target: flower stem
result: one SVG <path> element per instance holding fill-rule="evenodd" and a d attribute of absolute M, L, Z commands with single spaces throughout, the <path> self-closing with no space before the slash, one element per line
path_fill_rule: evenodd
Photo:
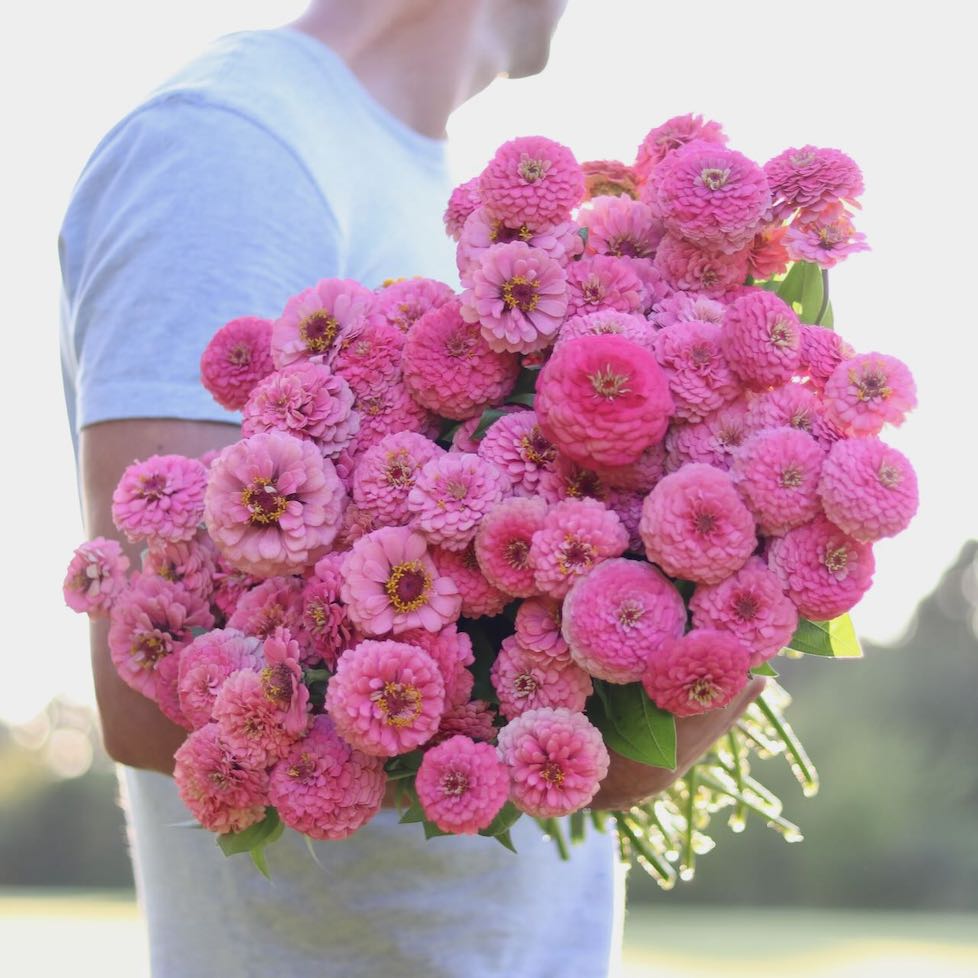
<path fill-rule="evenodd" d="M 823 295 L 820 309 L 814 324 L 820 326 L 827 310 L 829 302 L 829 278 L 827 269 L 823 268 L 821 270 Z"/>

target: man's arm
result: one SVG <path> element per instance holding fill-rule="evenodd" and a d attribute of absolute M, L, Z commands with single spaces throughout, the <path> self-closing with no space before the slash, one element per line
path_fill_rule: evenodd
<path fill-rule="evenodd" d="M 142 544 L 129 544 L 115 528 L 111 516 L 112 493 L 124 469 L 136 459 L 143 459 L 155 454 L 179 454 L 196 457 L 211 449 L 222 447 L 240 439 L 240 429 L 233 424 L 166 419 L 129 419 L 93 424 L 81 430 L 79 446 L 84 520 L 88 537 L 103 536 L 119 539 L 134 567 L 138 567 Z M 186 732 L 168 720 L 153 702 L 125 684 L 117 674 L 108 649 L 108 622 L 98 618 L 91 625 L 91 658 L 104 744 L 109 755 L 118 762 L 133 767 L 172 773 L 174 752 L 186 736 Z"/>

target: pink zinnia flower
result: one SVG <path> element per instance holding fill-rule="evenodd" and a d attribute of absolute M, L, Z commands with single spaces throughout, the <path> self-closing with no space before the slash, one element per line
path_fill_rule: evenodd
<path fill-rule="evenodd" d="M 567 499 L 551 507 L 544 518 L 543 528 L 534 533 L 530 553 L 537 590 L 553 598 L 562 599 L 578 578 L 586 574 L 602 561 L 623 554 L 628 546 L 628 534 L 617 515 L 598 501 L 591 499 Z"/>
<path fill-rule="evenodd" d="M 351 442 L 359 429 L 359 416 L 353 412 L 354 394 L 345 380 L 322 365 L 309 362 L 296 362 L 272 374 L 256 386 L 243 409 L 242 434 L 246 437 L 261 432 L 278 431 L 314 442 L 324 456 L 331 459 L 339 455 Z"/>
<path fill-rule="evenodd" d="M 857 206 L 856 199 L 864 190 L 862 173 L 854 161 L 840 150 L 807 145 L 800 148 L 789 148 L 766 163 L 764 169 L 776 201 L 776 217 L 782 219 L 796 209 L 817 212 L 841 200 Z"/>
<path fill-rule="evenodd" d="M 173 723 L 189 731 L 193 730 L 194 726 L 185 715 L 180 704 L 178 685 L 180 662 L 184 650 L 180 650 L 175 654 L 162 658 L 156 667 L 155 702 L 161 713 Z"/>
<path fill-rule="evenodd" d="M 850 359 L 856 354 L 852 346 L 833 330 L 817 326 L 801 324 L 801 367 L 806 372 L 818 389 L 822 389 L 837 366 L 844 360 Z"/>
<path fill-rule="evenodd" d="M 203 633 L 195 638 L 180 654 L 177 686 L 180 706 L 184 715 L 195 729 L 212 721 L 214 704 L 220 687 L 231 674 L 243 669 L 257 670 L 261 664 L 261 642 L 258 638 L 245 635 L 236 629 L 226 628 Z"/>
<path fill-rule="evenodd" d="M 467 218 L 481 203 L 478 188 L 479 178 L 475 177 L 459 185 L 452 190 L 443 218 L 447 234 L 457 242 Z"/>
<path fill-rule="evenodd" d="M 772 293 L 761 290 L 736 299 L 726 310 L 721 336 L 721 348 L 734 373 L 752 390 L 762 390 L 787 382 L 799 368 L 801 340 L 800 324 L 794 311 L 782 300 Z"/>
<path fill-rule="evenodd" d="M 812 262 L 825 269 L 831 268 L 853 253 L 870 250 L 864 233 L 856 231 L 848 212 L 840 206 L 811 217 L 797 219 L 787 230 L 784 236 L 784 245 L 788 256 L 791 260 Z"/>
<path fill-rule="evenodd" d="M 790 428 L 777 428 L 760 431 L 749 438 L 735 455 L 731 472 L 734 482 L 757 521 L 760 532 L 766 535 L 779 535 L 814 518 L 821 510 L 817 490 L 825 453 L 821 446 L 806 432 Z"/>
<path fill-rule="evenodd" d="M 558 223 L 568 218 L 572 210 L 584 196 L 584 177 L 580 166 L 568 148 L 552 140 L 539 136 L 517 137 L 502 145 L 479 177 L 479 194 L 484 205 L 494 217 L 510 225 Z"/>
<path fill-rule="evenodd" d="M 915 383 L 909 370 L 903 362 L 891 356 L 875 352 L 857 355 L 839 364 L 825 384 L 824 401 L 827 416 L 847 434 L 857 436 L 877 435 L 886 422 L 899 426 L 917 403 Z"/>
<path fill-rule="evenodd" d="M 474 454 L 462 453 L 447 453 L 426 463 L 408 494 L 408 507 L 414 517 L 412 525 L 421 531 L 430 543 L 452 550 L 464 550 L 474 538 L 483 516 L 510 492 L 510 483 L 504 472 L 497 466 Z"/>
<path fill-rule="evenodd" d="M 785 536 L 772 539 L 768 551 L 768 562 L 801 615 L 811 620 L 831 620 L 849 611 L 860 599 L 871 584 L 875 563 L 871 545 L 857 542 L 820 515 L 811 522 L 788 532 Z"/>
<path fill-rule="evenodd" d="M 668 640 L 650 657 L 643 683 L 646 692 L 656 705 L 678 717 L 693 716 L 727 706 L 747 684 L 750 653 L 733 634 L 711 629 L 695 629 L 684 636 Z"/>
<path fill-rule="evenodd" d="M 434 438 L 438 431 L 437 419 L 413 398 L 401 379 L 381 389 L 375 389 L 366 393 L 357 393 L 354 407 L 360 416 L 360 430 L 355 447 L 355 455 L 360 455 L 378 443 L 389 434 L 400 432 L 416 432 Z"/>
<path fill-rule="evenodd" d="M 332 721 L 325 715 L 316 716 L 308 735 L 295 743 L 270 772 L 268 791 L 269 799 L 286 825 L 314 839 L 339 840 L 352 835 L 375 816 L 381 807 L 386 786 L 386 777 L 381 760 L 354 749 L 339 735 Z"/>
<path fill-rule="evenodd" d="M 662 329 L 679 322 L 696 321 L 722 325 L 725 308 L 722 302 L 694 293 L 676 291 L 656 305 L 652 318 L 655 326 Z"/>
<path fill-rule="evenodd" d="M 541 708 L 528 711 L 510 722 L 499 733 L 499 752 L 510 773 L 510 797 L 519 809 L 537 818 L 546 818 L 565 815 L 583 808 L 592 800 L 608 771 L 610 759 L 600 733 L 583 714 L 560 708 Z"/>
<path fill-rule="evenodd" d="M 478 325 L 461 319 L 458 301 L 451 301 L 424 315 L 416 322 L 407 338 L 403 359 L 404 381 L 415 400 L 439 416 L 459 420 L 481 413 L 483 408 L 503 400 L 513 390 L 520 367 L 518 358 L 514 353 L 497 352 L 490 348 Z"/>
<path fill-rule="evenodd" d="M 818 490 L 826 514 L 832 523 L 857 540 L 870 543 L 882 538 L 896 535 L 907 527 L 917 510 L 919 502 L 916 474 L 910 462 L 903 454 L 874 437 L 838 441 L 830 451 L 823 465 Z"/>
<path fill-rule="evenodd" d="M 604 196 L 623 196 L 633 199 L 638 198 L 638 177 L 633 167 L 614 160 L 603 160 L 599 161 L 588 161 L 581 164 L 585 180 L 585 201 Z"/>
<path fill-rule="evenodd" d="M 263 639 L 273 634 L 278 627 L 287 627 L 295 636 L 301 632 L 303 580 L 298 577 L 275 577 L 262 582 L 241 596 L 232 615 L 228 619 L 228 627 Z"/>
<path fill-rule="evenodd" d="M 618 466 L 635 462 L 647 448 L 663 439 L 674 407 L 667 379 L 650 351 L 622 337 L 609 335 L 579 338 L 562 345 L 552 356 L 538 378 L 535 406 L 543 433 L 566 456 L 582 465 Z"/>
<path fill-rule="evenodd" d="M 553 503 L 570 498 L 574 499 L 589 498 L 605 502 L 611 490 L 594 468 L 585 468 L 567 457 L 558 453 L 554 466 L 542 473 L 537 490 L 537 495 L 548 503 Z M 614 470 L 626 467 L 608 467 Z"/>
<path fill-rule="evenodd" d="M 543 527 L 547 506 L 541 498 L 516 497 L 503 500 L 487 512 L 480 523 L 475 540 L 475 553 L 482 572 L 492 585 L 514 597 L 527 597 L 536 593 L 536 588 L 531 551 L 533 535 Z"/>
<path fill-rule="evenodd" d="M 553 656 L 528 650 L 521 646 L 516 636 L 508 636 L 503 642 L 491 669 L 490 678 L 499 700 L 499 711 L 508 721 L 529 710 L 545 707 L 563 707 L 576 712 L 583 711 L 586 700 L 593 692 L 591 678 L 569 655 Z"/>
<path fill-rule="evenodd" d="M 194 817 L 208 830 L 220 833 L 239 832 L 262 820 L 268 803 L 268 777 L 266 771 L 245 766 L 222 739 L 216 723 L 210 723 L 193 732 L 175 752 L 174 777 L 180 796 Z"/>
<path fill-rule="evenodd" d="M 215 333 L 205 349 L 200 361 L 201 382 L 221 406 L 231 411 L 240 411 L 254 387 L 274 370 L 271 352 L 272 323 L 268 320 L 252 317 L 243 317 L 228 322 Z"/>
<path fill-rule="evenodd" d="M 694 140 L 706 141 L 722 146 L 728 141 L 720 124 L 711 120 L 704 121 L 701 115 L 688 114 L 671 118 L 659 126 L 652 129 L 645 137 L 638 150 L 635 168 L 642 182 L 647 180 L 654 169 L 669 155 Z"/>
<path fill-rule="evenodd" d="M 552 469 L 557 455 L 556 448 L 542 433 L 536 412 L 529 410 L 505 415 L 492 424 L 478 444 L 477 452 L 480 457 L 492 463 L 505 473 L 516 495 L 529 496 L 535 494 L 542 474 Z"/>
<path fill-rule="evenodd" d="M 193 640 L 193 629 L 210 629 L 215 623 L 205 603 L 183 588 L 158 577 L 133 574 L 129 587 L 117 597 L 111 609 L 108 642 L 112 660 L 121 678 L 130 686 L 151 699 L 155 698 L 156 670 L 161 659 L 181 650 Z"/>
<path fill-rule="evenodd" d="M 614 310 L 625 313 L 636 313 L 641 311 L 645 300 L 645 290 L 641 281 L 627 260 L 606 255 L 592 255 L 572 264 L 567 270 L 567 316 L 572 317 L 597 312 Z"/>
<path fill-rule="evenodd" d="M 145 460 L 135 462 L 126 468 L 112 495 L 112 519 L 117 528 L 131 540 L 154 539 L 174 541 L 191 539 L 196 533 L 204 513 L 204 495 L 208 477 L 207 469 L 197 460 L 178 455 L 155 455 Z"/>
<path fill-rule="evenodd" d="M 272 324 L 271 349 L 274 364 L 279 369 L 298 360 L 310 359 L 330 365 L 344 342 L 354 337 L 362 330 L 374 302 L 374 296 L 369 290 L 353 280 L 335 279 L 323 279 L 314 286 L 289 299 L 281 316 Z"/>
<path fill-rule="evenodd" d="M 664 227 L 646 204 L 625 196 L 603 196 L 592 199 L 590 207 L 582 209 L 579 219 L 582 226 L 588 230 L 586 251 L 590 254 L 596 254 L 651 259 L 664 233 Z"/>
<path fill-rule="evenodd" d="M 393 282 L 377 291 L 373 317 L 382 319 L 403 333 L 409 332 L 421 316 L 453 300 L 455 295 L 450 286 L 437 280 L 420 277 L 413 277 Z"/>
<path fill-rule="evenodd" d="M 656 335 L 654 351 L 657 361 L 667 377 L 675 408 L 676 417 L 689 421 L 696 421 L 719 409 L 741 392 L 741 387 L 721 351 L 721 327 L 712 323 L 692 321 L 676 323 L 659 331 Z"/>
<path fill-rule="evenodd" d="M 712 298 L 722 297 L 729 289 L 742 283 L 746 277 L 750 255 L 750 247 L 731 254 L 709 251 L 668 232 L 663 238 L 656 252 L 655 266 L 673 289 L 699 293 Z"/>
<path fill-rule="evenodd" d="M 126 573 L 130 564 L 117 541 L 102 537 L 97 537 L 77 547 L 69 564 L 63 584 L 63 594 L 66 604 L 74 611 L 96 617 L 105 616 L 126 586 Z"/>
<path fill-rule="evenodd" d="M 329 669 L 333 669 L 340 654 L 355 642 L 355 630 L 340 599 L 342 579 L 339 570 L 320 570 L 321 560 L 316 566 L 315 575 L 307 580 L 302 591 L 302 630 L 309 646 L 303 661 L 310 664 L 323 660 Z"/>
<path fill-rule="evenodd" d="M 642 288 L 642 296 L 637 313 L 646 318 L 652 317 L 653 309 L 675 291 L 672 286 L 652 261 L 638 258 L 621 257 L 616 260 L 634 273 L 638 279 Z"/>
<path fill-rule="evenodd" d="M 445 706 L 445 688 L 441 672 L 429 654 L 417 646 L 393 641 L 366 641 L 343 653 L 327 688 L 326 710 L 341 736 L 355 748 L 373 756 L 388 757 L 408 752 L 424 743 L 436 732 Z"/>
<path fill-rule="evenodd" d="M 363 396 L 382 391 L 389 385 L 401 380 L 401 361 L 406 334 L 396 327 L 381 319 L 375 317 L 353 338 L 342 343 L 332 365 L 334 372 L 344 379 L 356 395 Z"/>
<path fill-rule="evenodd" d="M 759 229 L 755 235 L 749 252 L 748 272 L 757 282 L 785 273 L 790 258 L 786 243 L 787 228 L 778 226 L 769 225 Z"/>
<path fill-rule="evenodd" d="M 147 550 L 143 552 L 142 569 L 144 573 L 153 574 L 180 585 L 205 601 L 209 601 L 216 584 L 217 562 L 217 553 L 213 543 L 204 530 L 199 530 L 192 539 L 173 542 L 156 539 L 149 541 Z"/>
<path fill-rule="evenodd" d="M 415 779 L 415 786 L 425 817 L 443 831 L 458 834 L 475 834 L 489 825 L 506 802 L 509 794 L 509 775 L 495 748 L 489 744 L 476 742 L 464 736 L 455 736 L 426 751 Z"/>
<path fill-rule="evenodd" d="M 462 295 L 460 311 L 465 321 L 481 323 L 482 333 L 491 349 L 503 352 L 531 352 L 545 348 L 551 342 L 567 311 L 567 278 L 561 265 L 541 251 L 519 241 L 488 248 L 471 277 L 472 285 Z"/>
<path fill-rule="evenodd" d="M 641 680 L 649 658 L 666 639 L 682 636 L 686 622 L 686 609 L 682 597 L 671 582 L 657 569 L 643 562 L 620 558 L 607 561 L 577 581 L 568 594 L 563 607 L 563 634 L 575 662 L 593 676 L 615 683 L 627 683 Z"/>
<path fill-rule="evenodd" d="M 468 702 L 473 689 L 474 677 L 468 667 L 475 663 L 471 637 L 452 622 L 437 632 L 430 632 L 423 629 L 413 629 L 398 635 L 399 641 L 423 649 L 437 665 L 445 685 L 445 707 L 452 707 Z"/>
<path fill-rule="evenodd" d="M 515 617 L 515 637 L 523 647 L 533 652 L 554 657 L 563 657 L 570 650 L 562 634 L 562 602 L 553 599 L 540 597 L 521 601 Z"/>
<path fill-rule="evenodd" d="M 498 615 L 510 601 L 511 597 L 491 584 L 482 572 L 475 554 L 474 543 L 470 543 L 464 551 L 455 551 L 437 548 L 431 553 L 440 574 L 452 579 L 458 588 L 461 596 L 461 616 L 467 618 L 490 617 Z"/>
<path fill-rule="evenodd" d="M 691 463 L 705 463 L 727 471 L 730 467 L 733 454 L 754 429 L 748 422 L 748 402 L 744 397 L 731 402 L 698 422 L 671 425 L 664 442 L 666 454 L 665 466 L 666 472 L 674 472 L 684 465 Z"/>
<path fill-rule="evenodd" d="M 443 715 L 437 733 L 425 746 L 429 749 L 454 736 L 460 735 L 479 742 L 493 743 L 496 738 L 495 715 L 487 701 L 474 700 L 467 703 L 447 709 Z"/>
<path fill-rule="evenodd" d="M 314 562 L 332 544 L 339 527 L 346 495 L 331 462 L 323 458 L 315 445 L 279 432 L 259 433 L 225 448 L 211 467 L 204 504 L 206 528 L 225 558 L 240 569 L 262 577 L 293 573 Z"/>
<path fill-rule="evenodd" d="M 247 591 L 261 583 L 262 579 L 248 574 L 234 567 L 228 563 L 218 554 L 214 579 L 214 589 L 210 598 L 212 604 L 225 620 L 233 614 L 239 600 Z"/>
<path fill-rule="evenodd" d="M 805 432 L 815 439 L 826 452 L 843 434 L 828 418 L 823 403 L 813 387 L 807 384 L 789 382 L 751 399 L 747 414 L 747 424 L 751 432 L 778 427 L 791 427 Z"/>
<path fill-rule="evenodd" d="M 383 527 L 357 540 L 343 562 L 341 595 L 353 623 L 366 635 L 381 636 L 392 632 L 396 634 L 418 627 L 434 632 L 458 618 L 461 601 L 457 588 L 452 580 L 439 574 L 430 556 L 423 535 L 404 527 Z"/>
<path fill-rule="evenodd" d="M 797 608 L 785 594 L 779 580 L 760 558 L 752 556 L 741 569 L 714 585 L 701 585 L 696 588 L 689 604 L 694 627 L 698 629 L 714 629 L 732 633 L 750 652 L 749 665 L 753 667 L 772 657 L 788 644 L 798 626 Z"/>
<path fill-rule="evenodd" d="M 647 447 L 635 462 L 622 466 L 597 466 L 595 473 L 608 490 L 616 489 L 625 491 L 645 493 L 649 492 L 665 473 L 665 445 L 661 443 Z"/>
<path fill-rule="evenodd" d="M 561 326 L 553 349 L 557 349 L 563 344 L 578 337 L 600 335 L 619 335 L 650 350 L 654 349 L 654 345 L 656 333 L 654 328 L 643 316 L 632 313 L 623 313 L 616 310 L 603 310 L 572 317 Z"/>
<path fill-rule="evenodd" d="M 686 465 L 662 479 L 647 497 L 644 505 L 640 530 L 648 558 L 671 576 L 703 583 L 716 583 L 743 566 L 757 545 L 753 517 L 741 499 L 729 475 L 709 465 L 695 463 Z"/>

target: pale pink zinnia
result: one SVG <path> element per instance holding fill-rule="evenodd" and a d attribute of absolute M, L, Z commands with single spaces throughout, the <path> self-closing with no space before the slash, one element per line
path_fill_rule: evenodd
<path fill-rule="evenodd" d="M 476 742 L 464 736 L 455 736 L 426 751 L 416 777 L 415 786 L 425 817 L 443 831 L 455 834 L 475 834 L 489 825 L 506 802 L 509 794 L 509 775 L 495 748 L 489 744 Z"/>
<path fill-rule="evenodd" d="M 240 569 L 262 577 L 293 573 L 314 562 L 333 542 L 340 524 L 346 494 L 330 460 L 324 459 L 314 444 L 279 432 L 259 433 L 225 448 L 210 470 L 203 514 L 210 534 L 224 557 Z"/>
<path fill-rule="evenodd" d="M 63 594 L 66 604 L 76 612 L 87 613 L 92 617 L 105 616 L 116 599 L 126 586 L 126 573 L 130 564 L 117 541 L 102 537 L 97 537 L 77 547 L 67 569 L 63 584 Z"/>
<path fill-rule="evenodd" d="M 661 330 L 656 334 L 654 351 L 657 361 L 667 377 L 675 408 L 675 417 L 688 421 L 696 421 L 717 410 L 741 393 L 741 388 L 721 349 L 721 326 L 707 322 L 689 321 L 676 323 Z"/>
<path fill-rule="evenodd" d="M 437 732 L 425 746 L 427 750 L 454 736 L 460 735 L 479 742 L 493 743 L 496 738 L 495 715 L 490 704 L 482 700 L 473 700 L 463 704 L 448 708 L 443 715 Z"/>
<path fill-rule="evenodd" d="M 741 569 L 714 585 L 701 585 L 696 588 L 689 603 L 693 624 L 697 629 L 713 629 L 729 632 L 741 641 L 750 654 L 750 666 L 756 666 L 775 655 L 789 643 L 797 627 L 798 615 L 796 607 L 786 595 L 778 578 L 759 557 L 751 557 Z"/>
<path fill-rule="evenodd" d="M 514 597 L 527 597 L 537 592 L 534 576 L 534 565 L 531 558 L 532 537 L 543 525 L 547 504 L 539 497 L 515 497 L 506 499 L 489 510 L 480 523 L 475 540 L 475 553 L 482 572 L 495 587 Z"/>
<path fill-rule="evenodd" d="M 143 554 L 142 569 L 144 573 L 154 574 L 181 585 L 204 600 L 209 601 L 217 583 L 217 553 L 214 544 L 204 530 L 200 529 L 194 537 L 189 540 L 174 541 L 150 540 Z"/>
<path fill-rule="evenodd" d="M 656 332 L 653 326 L 641 315 L 634 313 L 625 313 L 610 309 L 575 316 L 567 320 L 561 327 L 554 346 L 554 350 L 572 339 L 585 336 L 613 334 L 622 336 L 650 350 L 654 348 Z"/>
<path fill-rule="evenodd" d="M 534 652 L 556 657 L 564 656 L 568 651 L 568 646 L 562 635 L 562 602 L 553 599 L 540 597 L 522 601 L 516 613 L 514 625 L 516 638 L 522 646 Z"/>
<path fill-rule="evenodd" d="M 815 439 L 826 451 L 842 436 L 842 432 L 827 416 L 823 402 L 811 384 L 790 382 L 752 398 L 747 413 L 747 425 L 751 432 L 780 427 L 791 427 L 805 432 Z"/>
<path fill-rule="evenodd" d="M 209 472 L 198 460 L 178 455 L 155 455 L 145 460 L 135 462 L 126 468 L 112 495 L 112 517 L 116 527 L 132 541 L 150 539 L 175 541 L 188 540 L 194 536 L 204 514 L 204 495 Z"/>
<path fill-rule="evenodd" d="M 490 677 L 498 698 L 500 714 L 509 721 L 529 710 L 545 707 L 563 707 L 575 711 L 583 711 L 586 700 L 594 692 L 591 679 L 587 672 L 568 655 L 554 656 L 531 651 L 521 646 L 516 636 L 508 636 L 503 642 L 491 670 Z"/>
<path fill-rule="evenodd" d="M 562 816 L 583 808 L 592 800 L 608 771 L 610 758 L 600 733 L 583 714 L 563 708 L 542 708 L 528 711 L 508 723 L 499 733 L 499 752 L 510 773 L 510 797 L 519 809 L 537 818 Z"/>
<path fill-rule="evenodd" d="M 568 293 L 566 275 L 561 265 L 541 251 L 519 241 L 488 248 L 471 277 L 472 285 L 462 294 L 461 315 L 467 322 L 480 323 L 483 335 L 492 350 L 526 353 L 542 349 L 550 344 L 567 311 Z"/>
<path fill-rule="evenodd" d="M 642 182 L 647 180 L 655 168 L 669 155 L 694 140 L 706 141 L 722 146 L 727 140 L 720 123 L 710 120 L 704 120 L 701 115 L 688 114 L 671 118 L 664 123 L 652 129 L 644 138 L 638 150 L 635 168 Z"/>
<path fill-rule="evenodd" d="M 645 290 L 641 281 L 627 259 L 603 255 L 592 255 L 570 265 L 567 270 L 567 283 L 568 293 L 567 316 L 572 317 L 595 312 L 614 310 L 625 313 L 636 313 L 641 311 L 646 297 Z"/>
<path fill-rule="evenodd" d="M 695 629 L 684 636 L 668 640 L 650 657 L 643 683 L 646 692 L 656 705 L 678 717 L 693 716 L 727 706 L 746 684 L 748 677 L 749 651 L 732 633 L 710 629 Z"/>
<path fill-rule="evenodd" d="M 818 389 L 822 388 L 837 366 L 844 360 L 851 359 L 855 354 L 854 348 L 834 330 L 807 324 L 801 324 L 801 367 L 806 372 Z"/>
<path fill-rule="evenodd" d="M 727 473 L 706 464 L 694 463 L 686 465 L 662 479 L 645 500 L 640 530 L 648 558 L 671 576 L 703 583 L 716 583 L 743 566 L 757 545 L 754 520 Z"/>
<path fill-rule="evenodd" d="M 464 551 L 455 551 L 436 547 L 431 554 L 440 573 L 454 581 L 459 590 L 461 598 L 461 615 L 466 618 L 491 617 L 499 615 L 510 601 L 511 597 L 491 584 L 482 572 L 475 554 L 474 543 L 470 543 Z"/>
<path fill-rule="evenodd" d="M 650 351 L 620 336 L 606 335 L 579 338 L 562 345 L 552 356 L 538 378 L 535 406 L 543 433 L 565 455 L 582 465 L 618 466 L 635 462 L 648 447 L 662 441 L 674 406 L 666 376 Z"/>
<path fill-rule="evenodd" d="M 457 242 L 467 218 L 481 203 L 478 188 L 479 177 L 475 177 L 453 188 L 443 217 L 446 232 Z"/>
<path fill-rule="evenodd" d="M 824 403 L 828 417 L 846 433 L 855 436 L 877 435 L 886 423 L 901 425 L 908 412 L 916 406 L 917 400 L 914 380 L 907 366 L 895 357 L 873 352 L 857 355 L 839 364 L 826 383 L 824 391 Z"/>
<path fill-rule="evenodd" d="M 227 622 L 227 627 L 239 630 L 244 633 L 264 639 L 273 634 L 278 627 L 287 627 L 294 636 L 301 634 L 303 580 L 298 577 L 282 576 L 265 580 L 242 595 Z"/>
<path fill-rule="evenodd" d="M 575 662 L 593 676 L 615 683 L 627 683 L 641 680 L 649 658 L 666 639 L 682 636 L 686 622 L 686 609 L 682 597 L 671 582 L 657 569 L 644 562 L 618 558 L 604 562 L 574 584 L 564 601 L 562 632 Z"/>
<path fill-rule="evenodd" d="M 750 256 L 750 246 L 731 254 L 709 251 L 668 232 L 663 238 L 656 251 L 655 266 L 673 289 L 701 293 L 710 298 L 720 298 L 732 288 L 743 283 L 747 275 Z"/>
<path fill-rule="evenodd" d="M 341 595 L 352 621 L 364 634 L 376 636 L 403 632 L 418 626 L 434 632 L 459 618 L 461 599 L 453 580 L 439 575 L 422 535 L 405 527 L 383 527 L 357 540 L 343 562 Z"/>
<path fill-rule="evenodd" d="M 762 390 L 787 382 L 800 367 L 801 330 L 798 318 L 790 306 L 774 294 L 762 289 L 736 299 L 726 310 L 721 336 L 721 348 L 733 372 L 752 390 Z"/>
<path fill-rule="evenodd" d="M 870 250 L 865 234 L 856 230 L 847 211 L 840 206 L 805 219 L 799 218 L 789 226 L 784 236 L 784 246 L 790 260 L 812 262 L 824 269 L 830 269 L 853 253 Z"/>
<path fill-rule="evenodd" d="M 326 710 L 340 734 L 355 748 L 373 756 L 388 757 L 408 752 L 421 745 L 436 733 L 445 704 L 445 688 L 441 672 L 429 654 L 419 647 L 400 642 L 367 640 L 342 655 L 327 688 Z"/>
<path fill-rule="evenodd" d="M 396 281 L 386 285 L 377 291 L 372 318 L 382 320 L 393 326 L 403 333 L 409 332 L 420 317 L 432 310 L 452 301 L 454 293 L 451 287 L 437 280 L 420 277 L 414 277 Z"/>
<path fill-rule="evenodd" d="M 646 204 L 625 196 L 604 196 L 593 198 L 588 208 L 582 210 L 579 217 L 580 224 L 588 231 L 586 248 L 588 253 L 649 259 L 653 257 L 664 232 L 663 226 Z"/>
<path fill-rule="evenodd" d="M 242 317 L 229 322 L 219 329 L 210 340 L 201 357 L 200 372 L 203 385 L 221 406 L 231 411 L 238 411 L 243 407 L 253 388 L 274 370 L 271 352 L 272 321 L 254 317 Z"/>
<path fill-rule="evenodd" d="M 836 149 L 808 145 L 798 148 L 789 148 L 767 162 L 764 169 L 775 198 L 776 216 L 782 219 L 798 208 L 813 213 L 842 201 L 858 206 L 855 200 L 864 190 L 862 174 L 857 164 L 847 155 Z"/>
<path fill-rule="evenodd" d="M 665 440 L 665 471 L 672 472 L 689 463 L 706 463 L 725 470 L 730 468 L 734 452 L 755 429 L 748 423 L 749 403 L 746 398 L 738 398 L 698 422 L 671 425 Z"/>
<path fill-rule="evenodd" d="M 474 674 L 467 668 L 474 663 L 473 645 L 469 634 L 458 629 L 455 623 L 450 623 L 437 632 L 430 632 L 420 627 L 398 634 L 398 641 L 423 649 L 433 660 L 441 673 L 445 687 L 445 702 L 447 708 L 463 704 L 469 700 L 474 686 Z"/>
<path fill-rule="evenodd" d="M 556 447 L 542 434 L 536 413 L 531 410 L 512 413 L 501 417 L 490 426 L 477 446 L 477 454 L 498 467 L 505 473 L 516 495 L 529 496 L 535 494 L 542 474 L 552 469 L 557 455 Z"/>
<path fill-rule="evenodd" d="M 678 322 L 697 321 L 722 325 L 725 307 L 722 302 L 699 294 L 682 291 L 676 291 L 656 305 L 652 318 L 654 325 L 661 329 L 665 328 Z"/>
<path fill-rule="evenodd" d="M 374 316 L 356 336 L 343 342 L 332 364 L 333 371 L 344 379 L 356 395 L 363 396 L 378 392 L 401 379 L 401 361 L 406 335 L 398 328 Z"/>
<path fill-rule="evenodd" d="M 212 721 L 214 702 L 224 681 L 233 673 L 243 669 L 259 669 L 261 665 L 261 641 L 256 637 L 247 636 L 236 629 L 226 628 L 203 633 L 184 648 L 179 657 L 178 692 L 180 705 L 184 715 L 195 729 Z"/>

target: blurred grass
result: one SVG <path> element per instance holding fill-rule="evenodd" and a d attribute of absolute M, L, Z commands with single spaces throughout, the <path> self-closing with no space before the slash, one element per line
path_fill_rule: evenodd
<path fill-rule="evenodd" d="M 722 973 L 726 978 L 857 978 L 888 978 L 925 973 L 927 978 L 972 978 L 978 974 L 978 914 L 925 914 L 707 907 L 695 909 L 637 905 L 628 911 L 621 978 L 704 978 Z M 129 891 L 92 891 L 0 889 L 0 970 L 9 975 L 28 974 L 42 978 L 72 974 L 72 978 L 147 978 L 145 937 L 139 912 Z"/>

